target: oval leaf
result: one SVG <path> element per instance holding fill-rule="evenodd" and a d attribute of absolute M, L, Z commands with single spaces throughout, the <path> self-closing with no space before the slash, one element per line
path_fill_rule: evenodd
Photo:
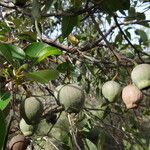
<path fill-rule="evenodd" d="M 15 62 L 14 62 L 12 54 L 10 50 L 10 46 L 7 44 L 1 44 L 0 42 L 0 55 L 2 55 L 8 62 L 14 66 L 16 66 Z"/>
<path fill-rule="evenodd" d="M 11 99 L 11 95 L 9 93 L 5 92 L 0 92 L 0 110 L 4 110 L 9 103 Z"/>
<path fill-rule="evenodd" d="M 33 43 L 30 45 L 25 49 L 25 53 L 31 58 L 33 58 L 33 63 L 34 65 L 38 63 L 49 56 L 54 55 L 58 55 L 62 54 L 62 52 L 56 48 L 43 43 L 37 42 L 35 43 Z"/>
<path fill-rule="evenodd" d="M 70 16 L 63 16 L 62 21 L 62 34 L 63 38 L 67 37 L 72 31 L 74 26 L 75 27 L 78 23 L 79 17 L 77 16 L 72 16 L 74 17 Z"/>
<path fill-rule="evenodd" d="M 25 73 L 25 76 L 31 80 L 36 81 L 42 83 L 47 83 L 51 80 L 52 80 L 56 79 L 59 75 L 58 71 L 53 69 L 49 69 L 51 70 L 43 70 L 37 71 L 30 73 Z"/>

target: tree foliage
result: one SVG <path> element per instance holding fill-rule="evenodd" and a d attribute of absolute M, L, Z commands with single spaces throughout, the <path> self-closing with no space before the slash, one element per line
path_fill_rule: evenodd
<path fill-rule="evenodd" d="M 149 29 L 149 14 L 150 4 L 149 0 L 53 0 L 4 0 L 0 2 L 0 95 L 0 140 L 0 149 L 7 149 L 10 140 L 15 134 L 20 134 L 19 123 L 21 119 L 19 111 L 21 101 L 31 96 L 40 98 L 43 104 L 44 109 L 41 121 L 35 128 L 35 133 L 31 136 L 30 145 L 37 149 L 60 149 L 64 150 L 79 149 L 87 150 L 124 149 L 137 149 L 144 150 L 149 148 L 150 130 L 149 124 L 150 120 L 149 116 L 150 96 L 149 92 L 150 88 L 142 90 L 144 97 L 137 109 L 127 109 L 120 95 L 114 102 L 110 102 L 102 95 L 102 87 L 106 81 L 114 80 L 120 84 L 122 88 L 132 83 L 131 76 L 131 72 L 135 65 L 145 63 L 150 64 L 149 34 L 145 31 Z M 77 114 L 71 114 L 67 113 L 54 95 L 55 87 L 68 83 L 76 83 L 81 86 L 85 93 L 85 101 L 84 108 Z"/>

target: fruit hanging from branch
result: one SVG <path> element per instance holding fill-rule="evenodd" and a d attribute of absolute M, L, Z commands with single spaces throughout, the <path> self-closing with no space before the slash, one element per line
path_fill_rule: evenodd
<path fill-rule="evenodd" d="M 105 83 L 104 84 L 102 87 L 102 93 L 105 98 L 110 102 L 114 102 L 120 95 L 121 91 L 121 87 L 120 84 L 115 81 L 111 80 L 112 81 L 108 81 Z"/>
<path fill-rule="evenodd" d="M 80 87 L 76 84 L 67 84 L 65 85 L 61 85 L 57 87 L 54 93 L 55 97 L 59 100 L 60 104 L 64 106 L 65 110 L 70 113 L 76 113 L 80 111 L 83 107 L 85 99 L 85 96 L 83 91 L 81 87 Z"/>
<path fill-rule="evenodd" d="M 20 113 L 22 117 L 26 122 L 28 124 L 35 124 L 39 122 L 42 115 L 43 107 L 42 103 L 38 98 L 32 97 L 30 97 L 26 99 L 21 103 L 20 108 Z"/>
<path fill-rule="evenodd" d="M 143 89 L 148 88 L 150 87 L 150 65 L 148 64 L 139 64 L 141 65 L 137 65 L 132 71 L 131 74 L 131 78 L 133 82 L 139 89 Z"/>
<path fill-rule="evenodd" d="M 34 126 L 32 125 L 27 124 L 23 118 L 22 118 L 19 124 L 19 125 L 21 132 L 25 135 L 23 136 L 28 136 L 32 135 L 34 130 Z"/>
<path fill-rule="evenodd" d="M 139 103 L 143 98 L 143 93 L 134 85 L 129 85 L 125 87 L 124 86 L 122 93 L 122 99 L 128 109 L 133 108 L 134 108 L 138 107 Z"/>

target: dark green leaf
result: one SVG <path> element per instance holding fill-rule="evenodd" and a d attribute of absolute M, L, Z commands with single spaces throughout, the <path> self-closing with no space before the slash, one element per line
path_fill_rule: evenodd
<path fill-rule="evenodd" d="M 2 55 L 8 62 L 14 66 L 16 66 L 16 64 L 14 60 L 13 61 L 13 56 L 12 55 L 10 45 L 6 44 L 1 44 L 0 42 L 0 55 Z"/>
<path fill-rule="evenodd" d="M 59 55 L 63 53 L 62 52 L 56 48 L 43 43 L 37 42 L 35 42 L 31 44 L 23 50 L 25 51 L 25 52 L 27 56 L 28 56 L 33 60 L 33 64 L 37 64 L 38 63 L 49 56 L 55 55 Z"/>
<path fill-rule="evenodd" d="M 75 17 L 69 16 L 63 16 L 62 21 L 62 35 L 64 39 L 66 37 L 72 32 L 73 28 L 73 27 L 77 26 L 78 22 L 78 16 L 73 16 Z"/>
<path fill-rule="evenodd" d="M 6 130 L 6 126 L 4 117 L 2 112 L 0 109 L 0 150 L 3 150 L 3 146 L 5 138 Z"/>
<path fill-rule="evenodd" d="M 32 3 L 32 15 L 35 20 L 39 20 L 40 18 L 40 2 L 39 4 L 38 0 L 33 0 Z"/>
<path fill-rule="evenodd" d="M 56 79 L 59 75 L 58 71 L 53 69 L 48 69 L 50 70 L 42 70 L 29 73 L 25 73 L 25 77 L 26 77 L 34 81 L 36 81 L 42 83 L 47 83 L 51 80 L 52 80 Z"/>
<path fill-rule="evenodd" d="M 111 14 L 116 11 L 120 11 L 129 9 L 130 7 L 130 0 L 112 0 L 114 1 L 110 0 L 105 0 L 104 2 L 103 0 L 101 4 L 100 2 L 100 6 L 101 10 L 110 14 Z"/>
<path fill-rule="evenodd" d="M 3 35 L 11 31 L 12 30 L 8 27 L 6 23 L 2 22 L 0 22 L 0 34 Z"/>
<path fill-rule="evenodd" d="M 115 39 L 115 43 L 122 43 L 123 38 L 121 33 L 119 32 L 116 37 Z"/>
<path fill-rule="evenodd" d="M 0 90 L 0 110 L 4 110 L 9 103 L 11 99 L 11 95 L 10 94 L 6 92 L 1 92 Z"/>
<path fill-rule="evenodd" d="M 67 72 L 71 72 L 75 70 L 74 69 L 73 65 L 69 62 L 67 61 L 68 62 L 64 62 L 58 65 L 57 70 L 63 73 Z"/>
<path fill-rule="evenodd" d="M 148 45 L 149 41 L 148 43 L 148 37 L 145 31 L 138 29 L 135 31 L 136 34 L 140 36 L 140 40 L 144 45 Z"/>
<path fill-rule="evenodd" d="M 20 36 L 18 38 L 22 40 L 25 40 L 31 42 L 35 42 L 37 38 L 37 34 L 34 32 L 32 32 L 28 31 L 30 32 L 24 32 L 18 35 Z"/>

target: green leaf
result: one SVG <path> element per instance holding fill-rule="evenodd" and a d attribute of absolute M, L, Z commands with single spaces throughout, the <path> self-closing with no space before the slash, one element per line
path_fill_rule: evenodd
<path fill-rule="evenodd" d="M 6 130 L 6 126 L 4 117 L 2 112 L 0 109 L 0 150 L 3 150 L 3 146 L 5 138 Z"/>
<path fill-rule="evenodd" d="M 8 45 L 10 51 L 11 51 L 13 59 L 15 58 L 16 59 L 21 59 L 21 60 L 25 59 L 25 52 L 20 48 L 14 45 Z"/>
<path fill-rule="evenodd" d="M 40 18 L 40 2 L 39 4 L 38 0 L 33 0 L 32 3 L 32 15 L 35 20 L 39 20 Z"/>
<path fill-rule="evenodd" d="M 55 55 L 59 55 L 63 53 L 62 52 L 56 48 L 43 43 L 37 42 L 35 42 L 31 44 L 23 50 L 25 51 L 25 52 L 27 56 L 28 56 L 33 60 L 33 64 L 37 64 L 38 63 L 49 56 Z"/>
<path fill-rule="evenodd" d="M 49 47 L 46 47 L 42 49 L 41 48 L 41 52 L 40 50 L 38 54 L 37 52 L 37 59 L 35 63 L 35 64 L 38 63 L 49 56 L 55 55 L 59 55 L 63 53 L 62 52 L 56 48 L 51 46 L 47 46 Z"/>
<path fill-rule="evenodd" d="M 53 69 L 48 69 L 50 70 L 42 70 L 29 73 L 25 73 L 25 77 L 26 77 L 34 81 L 36 81 L 42 83 L 47 83 L 51 80 L 55 80 L 59 75 L 58 71 Z"/>
<path fill-rule="evenodd" d="M 27 31 L 29 32 L 24 32 L 20 34 L 19 34 L 18 38 L 21 40 L 25 40 L 31 42 L 35 42 L 37 38 L 37 34 L 34 32 Z"/>
<path fill-rule="evenodd" d="M 120 43 L 118 44 L 122 43 L 123 38 L 121 33 L 119 32 L 116 37 L 115 39 L 115 43 Z"/>
<path fill-rule="evenodd" d="M 78 16 L 63 16 L 62 21 L 62 34 L 63 38 L 65 38 L 72 32 L 73 28 L 73 27 L 77 26 L 78 22 Z"/>
<path fill-rule="evenodd" d="M 101 10 L 109 14 L 111 14 L 116 11 L 121 11 L 126 10 L 130 8 L 130 0 L 112 0 L 114 1 L 110 0 L 105 0 L 104 2 L 103 0 L 101 4 L 100 2 L 100 6 Z"/>
<path fill-rule="evenodd" d="M 57 70 L 62 73 L 69 72 L 73 72 L 74 70 L 74 66 L 68 61 L 66 62 L 64 62 L 58 65 Z"/>
<path fill-rule="evenodd" d="M 6 44 L 1 44 L 0 42 L 0 55 L 2 55 L 8 62 L 14 66 L 16 66 L 16 64 L 14 60 L 13 59 L 12 52 L 11 54 L 11 49 L 10 45 Z"/>
<path fill-rule="evenodd" d="M 33 58 L 37 57 L 36 54 L 37 56 L 37 52 L 38 54 L 41 50 L 42 49 L 48 46 L 47 44 L 40 42 L 35 42 L 31 44 L 24 49 L 25 52 L 27 56 L 31 57 L 29 58 Z"/>
<path fill-rule="evenodd" d="M 2 22 L 0 22 L 0 34 L 3 35 L 11 31 L 10 27 L 8 27 L 6 23 Z"/>
<path fill-rule="evenodd" d="M 88 148 L 88 149 L 93 150 L 97 150 L 97 148 L 95 144 L 88 139 L 85 139 L 86 145 Z"/>
<path fill-rule="evenodd" d="M 1 92 L 0 90 L 0 110 L 4 110 L 7 106 L 9 103 L 11 99 L 11 97 L 10 93 L 6 92 Z"/>
<path fill-rule="evenodd" d="M 140 37 L 140 43 L 141 41 L 144 45 L 148 45 L 149 41 L 148 43 L 148 37 L 145 31 L 138 29 L 136 31 L 135 29 L 135 34 L 139 35 Z"/>

